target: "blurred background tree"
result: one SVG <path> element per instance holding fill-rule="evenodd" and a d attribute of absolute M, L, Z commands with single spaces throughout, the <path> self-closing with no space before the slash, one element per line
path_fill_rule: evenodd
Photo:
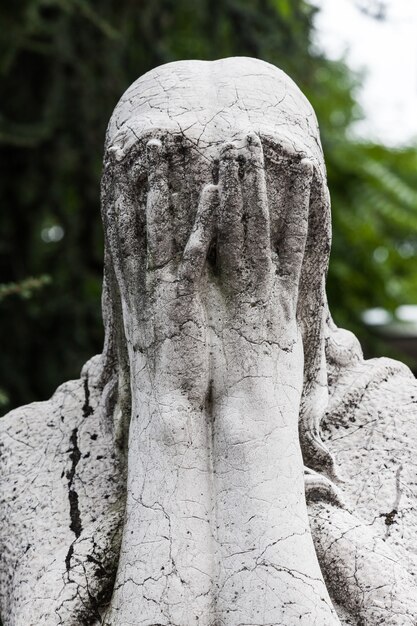
<path fill-rule="evenodd" d="M 101 350 L 103 336 L 100 307 L 103 250 L 101 222 L 99 216 L 99 185 L 104 135 L 108 119 L 119 97 L 135 78 L 159 64 L 179 59 L 211 59 L 236 55 L 259 57 L 280 67 L 296 81 L 312 103 L 319 118 L 333 204 L 334 239 L 328 286 L 331 309 L 337 323 L 355 330 L 365 342 L 369 341 L 359 316 L 367 307 L 382 306 L 392 311 L 398 304 L 417 302 L 417 257 L 417 151 L 413 148 L 394 150 L 353 140 L 350 130 L 360 113 L 355 101 L 358 78 L 341 62 L 330 61 L 313 46 L 315 10 L 306 0 L 102 0 L 99 4 L 88 0 L 7 0 L 0 5 L 0 133 L 1 165 L 0 196 L 3 209 L 0 215 L 0 319 L 2 339 L 0 362 L 0 403 L 4 411 L 29 401 L 47 398 L 59 383 L 77 376 L 85 360 Z"/>

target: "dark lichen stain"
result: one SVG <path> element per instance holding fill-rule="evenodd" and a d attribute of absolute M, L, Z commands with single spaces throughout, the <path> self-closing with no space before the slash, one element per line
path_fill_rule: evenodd
<path fill-rule="evenodd" d="M 84 380 L 84 388 L 85 400 L 84 404 L 82 408 L 84 418 L 86 418 L 90 416 L 94 411 L 89 402 L 90 398 L 90 392 L 88 384 L 88 378 L 87 376 Z"/>
<path fill-rule="evenodd" d="M 71 559 L 73 555 L 74 548 L 72 543 L 69 548 L 68 552 L 65 558 L 66 571 L 69 572 L 71 565 Z"/>
<path fill-rule="evenodd" d="M 385 517 L 385 525 L 390 526 L 396 523 L 396 519 L 395 519 L 398 513 L 398 509 L 393 509 L 391 512 L 387 513 L 382 513 L 381 512 L 380 517 Z"/>
<path fill-rule="evenodd" d="M 68 480 L 68 495 L 70 507 L 70 528 L 78 538 L 82 532 L 82 528 L 78 503 L 78 494 L 73 487 L 74 478 L 75 476 L 76 468 L 81 457 L 81 453 L 78 447 L 78 430 L 76 427 L 72 432 L 70 440 L 72 447 L 70 450 L 71 467 L 66 476 Z"/>

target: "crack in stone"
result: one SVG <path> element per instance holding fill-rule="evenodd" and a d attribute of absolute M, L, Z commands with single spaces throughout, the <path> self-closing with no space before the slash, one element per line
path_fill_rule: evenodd
<path fill-rule="evenodd" d="M 68 497 L 70 508 L 70 529 L 75 535 L 76 539 L 80 537 L 82 530 L 82 526 L 79 505 L 79 497 L 77 492 L 73 487 L 74 479 L 77 465 L 81 457 L 81 453 L 78 446 L 78 428 L 74 428 L 71 435 L 70 440 L 72 447 L 70 451 L 71 468 L 66 475 L 68 482 Z M 66 570 L 69 571 L 74 550 L 73 545 L 74 541 L 70 546 L 65 559 Z"/>
<path fill-rule="evenodd" d="M 88 375 L 84 380 L 84 388 L 85 400 L 84 404 L 82 408 L 83 416 L 85 418 L 89 417 L 94 411 L 89 402 L 90 398 L 90 392 L 88 384 Z"/>

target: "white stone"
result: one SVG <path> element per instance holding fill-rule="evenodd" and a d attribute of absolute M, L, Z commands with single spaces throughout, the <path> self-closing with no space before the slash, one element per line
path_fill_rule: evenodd
<path fill-rule="evenodd" d="M 168 64 L 144 75 L 127 90 L 114 111 L 107 132 L 102 189 L 102 211 L 106 241 L 103 308 L 106 336 L 103 354 L 86 364 L 80 380 L 62 385 L 50 401 L 18 409 L 0 421 L 1 470 L 0 531 L 0 607 L 4 626 L 76 624 L 193 626 L 387 624 L 417 623 L 415 514 L 413 510 L 416 382 L 407 368 L 392 361 L 365 362 L 354 336 L 335 328 L 329 316 L 324 286 L 330 246 L 330 204 L 316 118 L 311 106 L 293 82 L 277 68 L 255 59 L 234 58 L 211 62 L 189 61 Z"/>

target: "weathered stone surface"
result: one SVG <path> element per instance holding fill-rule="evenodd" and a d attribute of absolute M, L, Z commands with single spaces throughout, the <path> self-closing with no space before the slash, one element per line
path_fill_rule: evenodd
<path fill-rule="evenodd" d="M 374 359 L 364 362 L 359 345 L 350 333 L 339 330 L 329 321 L 327 347 L 330 399 L 322 424 L 322 434 L 334 456 L 339 474 L 344 481 L 342 485 L 346 508 L 343 512 L 323 502 L 312 503 L 309 511 L 316 548 L 329 590 L 333 596 L 350 610 L 352 624 L 376 624 L 409 625 L 417 623 L 417 544 L 416 540 L 417 512 L 415 507 L 417 478 L 415 456 L 417 445 L 417 382 L 406 366 L 390 359 Z"/>
<path fill-rule="evenodd" d="M 104 603 L 108 602 L 113 586 L 119 548 L 124 499 L 120 497 L 124 489 L 121 472 L 116 461 L 111 433 L 107 428 L 99 410 L 100 390 L 97 379 L 100 357 L 94 357 L 84 367 L 81 379 L 63 384 L 47 402 L 35 403 L 15 410 L 0 420 L 0 473 L 1 477 L 0 504 L 0 562 L 1 618 L 4 625 L 67 625 L 89 624 L 97 618 Z"/>
<path fill-rule="evenodd" d="M 0 531 L 0 604 L 4 626 L 74 624 L 209 626 L 268 625 L 417 624 L 415 513 L 415 380 L 406 368 L 390 360 L 364 361 L 355 337 L 334 327 L 328 312 L 324 286 L 330 246 L 330 204 L 316 119 L 312 108 L 293 82 L 277 68 L 253 59 L 237 58 L 211 62 L 192 61 L 169 64 L 140 77 L 124 94 L 111 119 L 106 139 L 102 193 L 102 210 L 106 244 L 103 308 L 106 336 L 103 354 L 86 363 L 81 379 L 61 386 L 51 400 L 18 409 L 0 421 L 1 470 Z"/>

